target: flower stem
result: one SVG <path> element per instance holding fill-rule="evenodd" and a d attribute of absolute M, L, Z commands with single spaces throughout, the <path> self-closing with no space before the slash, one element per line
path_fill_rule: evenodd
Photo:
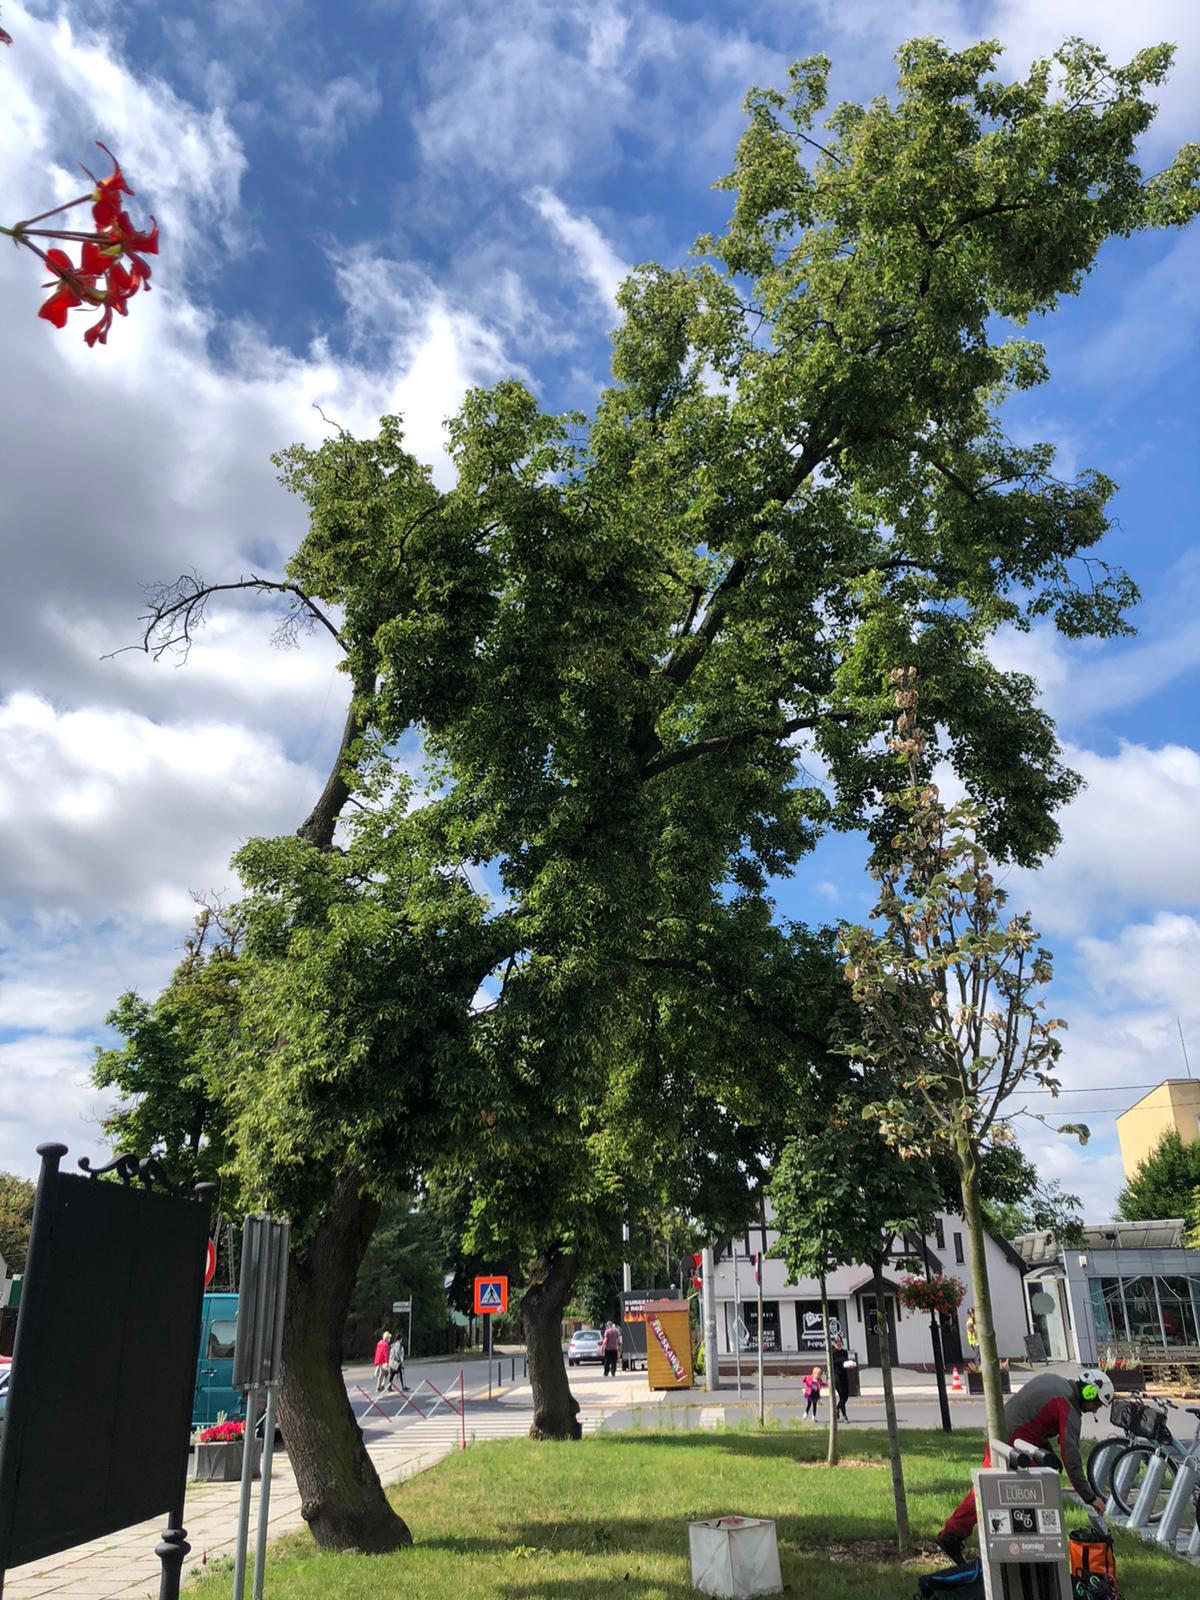
<path fill-rule="evenodd" d="M 72 201 L 46 211 L 38 215 L 25 220 L 17 224 L 14 229 L 5 231 L 23 231 L 35 223 L 60 213 L 92 199 L 92 193 L 88 192 Z"/>

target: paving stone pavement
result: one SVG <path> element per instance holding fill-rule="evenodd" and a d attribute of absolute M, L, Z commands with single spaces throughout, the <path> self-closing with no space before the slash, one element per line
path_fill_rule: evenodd
<path fill-rule="evenodd" d="M 10 1570 L 4 1578 L 4 1600 L 37 1600 L 46 1595 L 58 1600 L 152 1600 L 158 1593 L 160 1566 L 154 1550 L 166 1521 L 160 1517 L 105 1538 Z M 368 1449 L 384 1484 L 396 1483 L 421 1472 L 461 1445 L 460 1418 L 440 1407 L 434 1415 L 420 1419 L 394 1397 L 369 1397 L 388 1413 L 388 1420 L 354 1397 Z M 207 1565 L 222 1557 L 232 1559 L 235 1545 L 239 1484 L 189 1482 L 184 1511 L 190 1552 L 184 1564 L 184 1580 L 198 1576 Z M 468 1446 L 490 1439 L 523 1436 L 529 1428 L 532 1396 L 527 1383 L 516 1383 L 487 1400 L 486 1393 L 468 1396 L 466 1427 Z M 280 1448 L 273 1459 L 268 1536 L 274 1539 L 301 1526 L 300 1498 L 287 1457 Z M 610 1409 L 628 1404 L 635 1392 L 645 1404 L 645 1377 L 639 1382 L 619 1382 L 602 1404 L 584 1404 L 580 1413 L 586 1434 L 601 1428 Z M 259 1483 L 255 1484 L 251 1510 L 251 1553 L 257 1526 Z"/>

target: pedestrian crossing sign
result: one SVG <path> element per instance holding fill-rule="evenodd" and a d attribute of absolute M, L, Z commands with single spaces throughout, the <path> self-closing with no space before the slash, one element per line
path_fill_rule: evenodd
<path fill-rule="evenodd" d="M 474 1280 L 474 1309 L 476 1314 L 485 1314 L 506 1313 L 508 1301 L 508 1280 L 506 1276 L 494 1275 L 490 1276 L 477 1276 Z"/>

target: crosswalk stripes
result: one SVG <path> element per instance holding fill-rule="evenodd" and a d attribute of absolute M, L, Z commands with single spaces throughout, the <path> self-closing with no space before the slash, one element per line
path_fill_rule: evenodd
<path fill-rule="evenodd" d="M 463 1426 L 458 1415 L 441 1412 L 421 1420 L 404 1421 L 390 1428 L 367 1419 L 366 1434 L 370 1448 L 385 1451 L 392 1445 L 416 1450 L 453 1449 L 461 1445 Z M 527 1436 L 532 1419 L 532 1411 L 524 1407 L 508 1406 L 472 1407 L 468 1400 L 465 1431 L 468 1443 Z M 583 1407 L 579 1414 L 584 1435 L 592 1434 L 602 1428 L 605 1411 L 601 1408 Z"/>

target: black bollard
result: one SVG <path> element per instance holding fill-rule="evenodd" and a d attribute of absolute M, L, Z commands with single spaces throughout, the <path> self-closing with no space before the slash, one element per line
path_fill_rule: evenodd
<path fill-rule="evenodd" d="M 186 1530 L 183 1526 L 183 1511 L 181 1507 L 170 1519 L 171 1525 L 164 1530 L 161 1541 L 155 1548 L 155 1554 L 159 1557 L 162 1569 L 160 1579 L 159 1600 L 179 1600 L 183 1564 L 191 1548 L 187 1541 Z"/>

